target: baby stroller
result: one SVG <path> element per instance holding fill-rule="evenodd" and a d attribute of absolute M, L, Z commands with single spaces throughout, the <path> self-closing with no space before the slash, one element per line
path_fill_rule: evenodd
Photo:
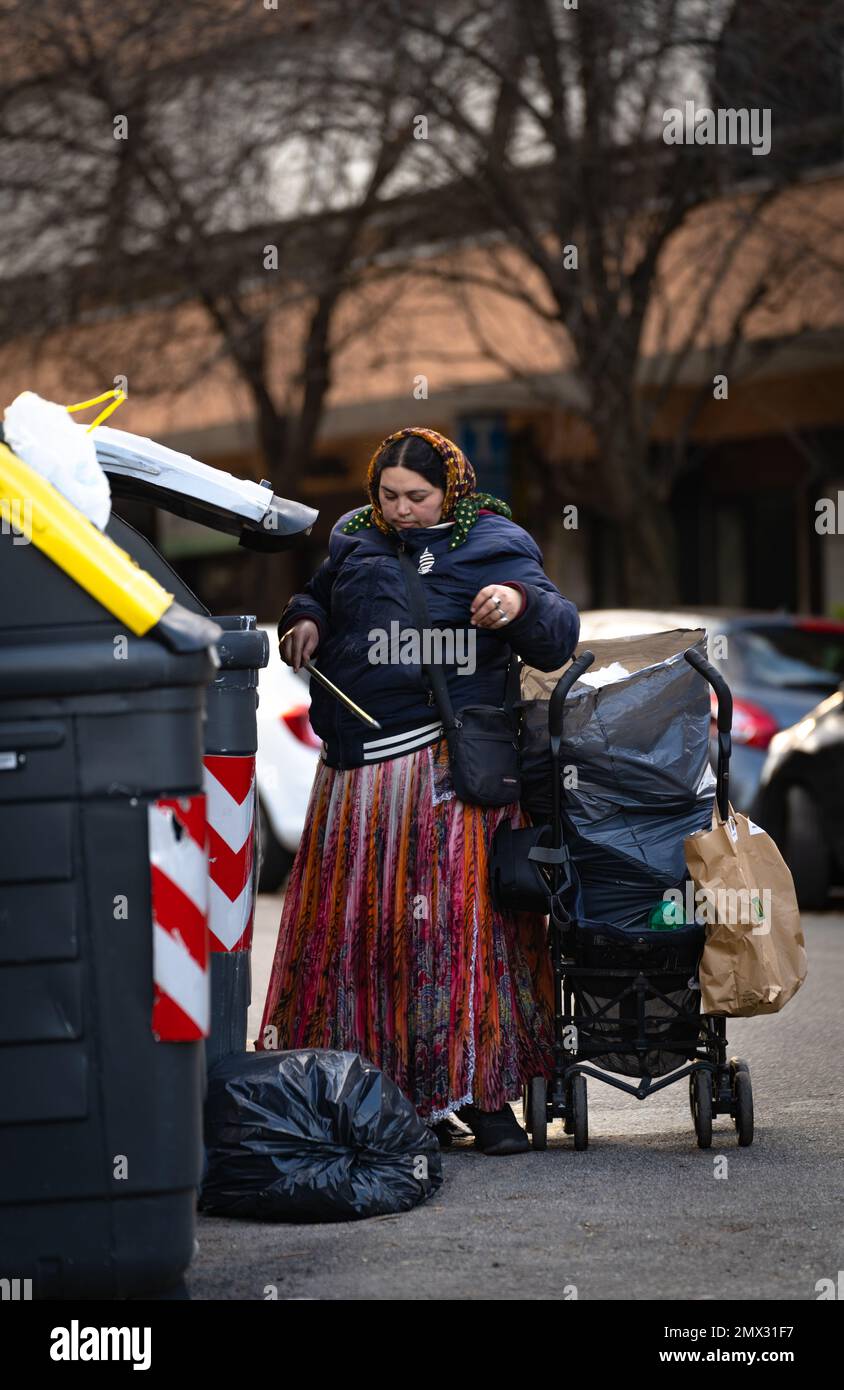
<path fill-rule="evenodd" d="M 688 1077 L 691 1112 L 699 1148 L 711 1147 L 714 1116 L 732 1116 L 740 1147 L 752 1144 L 753 1106 L 750 1072 L 745 1060 L 727 1057 L 726 1017 L 701 1015 L 697 972 L 706 930 L 697 921 L 655 930 L 641 914 L 633 922 L 594 921 L 579 914 L 578 872 L 566 842 L 561 795 L 561 747 L 567 695 L 596 658 L 588 650 L 577 657 L 556 684 L 548 704 L 551 783 L 551 822 L 514 830 L 508 822 L 499 827 L 493 844 L 490 867 L 493 897 L 502 909 L 547 912 L 555 994 L 554 1060 L 552 1077 L 534 1076 L 524 1090 L 525 1123 L 535 1150 L 546 1149 L 548 1123 L 560 1117 L 577 1151 L 588 1146 L 587 1076 L 643 1099 Z M 698 649 L 682 649 L 676 653 L 709 682 L 717 697 L 718 748 L 715 793 L 721 814 L 727 816 L 733 698 L 724 679 Z M 712 793 L 704 733 L 703 754 Z M 637 1085 L 619 1078 L 638 1078 Z"/>

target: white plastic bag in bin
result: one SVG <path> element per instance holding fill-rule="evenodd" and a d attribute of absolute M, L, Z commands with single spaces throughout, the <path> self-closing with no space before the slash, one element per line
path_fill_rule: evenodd
<path fill-rule="evenodd" d="M 43 476 L 102 531 L 110 517 L 111 497 L 108 479 L 98 462 L 94 440 L 85 425 L 75 423 L 65 406 L 44 399 L 30 391 L 23 391 L 4 411 L 4 435 L 9 448 L 27 464 Z"/>

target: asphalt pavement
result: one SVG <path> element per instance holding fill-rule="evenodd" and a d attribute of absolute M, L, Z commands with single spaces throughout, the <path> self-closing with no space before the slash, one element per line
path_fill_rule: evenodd
<path fill-rule="evenodd" d="M 250 1300 L 561 1299 L 816 1300 L 818 1282 L 844 1271 L 844 1160 L 844 1010 L 844 911 L 805 917 L 810 976 L 798 995 L 779 1016 L 732 1022 L 728 1030 L 730 1050 L 749 1060 L 753 1081 L 757 1131 L 751 1148 L 738 1149 L 732 1120 L 719 1117 L 710 1151 L 696 1148 L 685 1080 L 642 1103 L 592 1079 L 588 1080 L 590 1147 L 576 1154 L 559 1121 L 551 1128 L 546 1152 L 494 1158 L 473 1151 L 472 1142 L 444 1155 L 444 1183 L 434 1198 L 406 1214 L 343 1224 L 284 1225 L 199 1216 L 199 1251 L 187 1278 L 192 1298 Z M 249 1037 L 257 1031 L 276 937 L 281 898 L 260 898 L 253 961 L 253 998 Z"/>

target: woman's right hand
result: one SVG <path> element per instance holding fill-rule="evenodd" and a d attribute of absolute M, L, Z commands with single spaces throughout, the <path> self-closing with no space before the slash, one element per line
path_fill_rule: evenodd
<path fill-rule="evenodd" d="M 279 642 L 279 652 L 282 660 L 293 667 L 294 671 L 298 671 L 303 662 L 311 657 L 319 645 L 319 629 L 316 623 L 308 619 L 301 619 L 285 632 Z"/>

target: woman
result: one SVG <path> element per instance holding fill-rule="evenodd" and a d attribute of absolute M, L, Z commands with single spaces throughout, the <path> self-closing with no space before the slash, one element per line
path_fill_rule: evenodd
<path fill-rule="evenodd" d="M 551 1075 L 553 1026 L 553 986 L 542 915 L 497 912 L 490 901 L 487 857 L 492 836 L 503 819 L 518 827 L 528 822 L 516 803 L 495 809 L 461 803 L 454 795 L 442 723 L 419 663 L 402 658 L 401 631 L 415 628 L 397 550 L 405 548 L 422 577 L 433 629 L 453 631 L 456 651 L 469 658 L 444 669 L 453 706 L 502 704 L 511 649 L 542 671 L 563 666 L 578 641 L 579 617 L 542 571 L 542 557 L 533 539 L 511 520 L 507 504 L 475 489 L 475 470 L 455 443 L 428 428 L 406 428 L 391 435 L 375 450 L 367 475 L 370 506 L 340 518 L 331 534 L 328 557 L 311 581 L 287 604 L 279 624 L 281 658 L 296 669 L 317 652 L 320 669 L 382 725 L 376 734 L 313 681 L 310 722 L 324 743 L 301 842 L 289 878 L 258 1048 L 338 1048 L 361 1053 L 390 1075 L 447 1144 L 454 1112 L 474 1131 L 476 1146 L 489 1155 L 524 1151 L 529 1144 L 508 1103 L 531 1075 Z"/>

